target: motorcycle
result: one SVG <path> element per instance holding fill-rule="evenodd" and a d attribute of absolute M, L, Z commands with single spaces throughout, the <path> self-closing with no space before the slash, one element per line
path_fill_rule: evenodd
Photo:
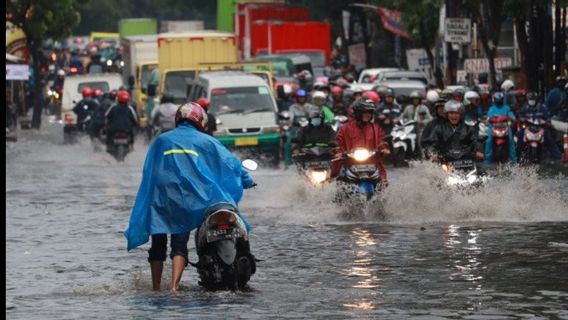
<path fill-rule="evenodd" d="M 296 163 L 299 173 L 307 177 L 310 182 L 315 186 L 323 186 L 325 183 L 330 181 L 331 171 L 331 165 L 330 165 L 335 153 L 335 146 L 315 146 L 302 148 L 299 154 L 293 156 L 293 161 Z"/>
<path fill-rule="evenodd" d="M 417 137 L 416 124 L 416 120 L 405 121 L 401 119 L 395 123 L 390 135 L 392 139 L 393 155 L 394 164 L 398 167 L 402 165 L 407 166 L 408 164 L 407 160 L 414 158 L 416 156 L 417 148 L 416 141 Z"/>
<path fill-rule="evenodd" d="M 196 251 L 199 259 L 197 263 L 191 263 L 192 266 L 196 267 L 200 278 L 199 284 L 209 290 L 218 290 L 225 289 L 234 290 L 243 289 L 256 271 L 256 260 L 250 251 L 249 236 L 245 224 L 238 214 L 238 208 L 229 203 L 221 202 L 206 208 L 204 221 L 195 234 Z M 249 170 L 256 170 L 258 164 L 251 160 L 245 160 L 242 165 Z"/>
<path fill-rule="evenodd" d="M 554 130 L 553 134 L 555 140 L 559 146 L 561 151 L 562 149 L 564 156 L 564 161 L 568 161 L 568 122 L 564 119 L 560 119 L 562 118 L 556 116 L 551 119 L 551 125 Z"/>
<path fill-rule="evenodd" d="M 543 126 L 547 123 L 544 120 L 536 118 L 529 118 L 523 123 L 524 133 L 522 138 L 524 146 L 520 153 L 521 162 L 526 163 L 534 164 L 538 164 L 542 160 L 544 148 L 544 128 Z"/>
<path fill-rule="evenodd" d="M 124 132 L 116 132 L 112 138 L 112 142 L 111 147 L 109 151 L 115 158 L 119 162 L 123 162 L 126 156 L 130 150 L 130 138 L 128 133 Z"/>
<path fill-rule="evenodd" d="M 509 138 L 509 125 L 507 116 L 499 116 L 497 117 L 492 117 L 488 120 L 491 124 L 491 131 L 493 143 L 493 154 L 492 158 L 493 162 L 499 162 L 501 163 L 507 161 L 509 158 L 508 148 Z"/>
<path fill-rule="evenodd" d="M 346 183 L 340 191 L 344 194 L 351 194 L 355 193 L 364 195 L 365 200 L 369 201 L 382 186 L 380 185 L 381 181 L 380 170 L 374 162 L 374 158 L 378 156 L 378 151 L 371 151 L 365 148 L 356 148 L 350 152 L 347 153 L 340 159 L 343 163 L 342 173 L 338 176 L 337 180 Z M 357 188 L 352 188 L 354 186 Z"/>
<path fill-rule="evenodd" d="M 461 188 L 473 187 L 477 187 L 489 180 L 487 176 L 479 171 L 472 153 L 469 153 L 463 150 L 458 150 L 454 149 L 449 151 L 441 157 L 440 163 L 443 171 L 447 172 L 446 186 Z"/>

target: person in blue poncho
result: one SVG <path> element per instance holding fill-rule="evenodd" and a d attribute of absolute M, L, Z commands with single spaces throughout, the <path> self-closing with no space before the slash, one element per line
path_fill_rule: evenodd
<path fill-rule="evenodd" d="M 501 92 L 495 92 L 493 96 L 494 104 L 490 107 L 487 115 L 489 119 L 493 117 L 506 116 L 510 122 L 514 122 L 516 120 L 514 115 L 510 108 L 510 106 L 504 103 L 505 95 Z M 492 126 L 490 122 L 487 129 L 487 139 L 485 143 L 485 151 L 484 162 L 491 165 L 493 157 L 493 147 Z M 516 150 L 516 146 L 515 142 L 513 138 L 513 133 L 509 125 L 508 142 L 509 159 L 513 162 L 517 162 Z"/>
<path fill-rule="evenodd" d="M 160 290 L 161 277 L 167 249 L 167 234 L 171 234 L 172 278 L 169 287 L 173 291 L 177 290 L 184 269 L 188 262 L 188 251 L 187 246 L 190 231 L 200 226 L 204 218 L 204 212 L 211 205 L 224 202 L 237 206 L 243 194 L 243 189 L 253 187 L 255 184 L 238 159 L 234 156 L 216 139 L 204 133 L 207 121 L 207 114 L 197 103 L 189 102 L 179 107 L 175 118 L 176 128 L 158 136 L 149 148 L 144 165 L 142 180 L 131 215 L 128 228 L 125 232 L 129 251 L 147 242 L 151 235 L 152 243 L 148 259 L 151 266 L 153 289 Z M 241 216 L 246 224 L 247 232 L 250 227 L 247 221 Z"/>

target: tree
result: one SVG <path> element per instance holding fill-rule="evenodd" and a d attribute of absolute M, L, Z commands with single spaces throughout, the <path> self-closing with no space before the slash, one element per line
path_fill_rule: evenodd
<path fill-rule="evenodd" d="M 72 28 L 79 23 L 80 17 L 77 8 L 78 2 L 74 0 L 10 0 L 6 2 L 6 14 L 12 18 L 11 22 L 16 26 L 22 29 L 26 36 L 27 47 L 32 59 L 32 64 L 34 72 L 35 86 L 32 93 L 33 107 L 32 127 L 39 129 L 41 125 L 41 119 L 42 107 L 40 103 L 40 97 L 42 93 L 42 89 L 39 77 L 42 41 L 49 38 L 57 40 L 63 39 L 71 35 Z"/>
<path fill-rule="evenodd" d="M 504 8 L 505 0 L 466 0 L 465 2 L 466 8 L 470 11 L 473 22 L 477 23 L 479 34 L 483 49 L 488 60 L 490 70 L 490 84 L 495 87 L 496 84 L 496 72 L 494 60 L 495 59 L 500 38 L 502 21 L 503 22 L 505 18 L 504 13 Z"/>
<path fill-rule="evenodd" d="M 439 20 L 439 13 L 443 3 L 442 0 L 423 0 L 418 4 L 412 0 L 403 0 L 397 2 L 397 9 L 402 12 L 402 19 L 406 27 L 412 38 L 418 42 L 425 50 L 432 68 L 435 66 L 434 73 L 437 87 L 444 88 L 443 78 L 443 74 L 438 63 L 435 63 L 435 59 L 431 48 L 435 46 L 438 38 Z"/>

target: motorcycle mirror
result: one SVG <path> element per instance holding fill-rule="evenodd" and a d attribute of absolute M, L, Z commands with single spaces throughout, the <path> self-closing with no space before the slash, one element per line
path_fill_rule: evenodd
<path fill-rule="evenodd" d="M 257 170 L 258 166 L 258 164 L 256 161 L 249 159 L 245 159 L 247 160 L 242 161 L 242 164 L 244 168 L 248 170 L 253 171 Z"/>

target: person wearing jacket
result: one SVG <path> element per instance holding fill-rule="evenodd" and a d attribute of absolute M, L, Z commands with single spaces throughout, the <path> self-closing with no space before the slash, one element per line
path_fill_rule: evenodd
<path fill-rule="evenodd" d="M 153 110 L 151 114 L 151 122 L 152 126 L 160 128 L 160 134 L 171 130 L 175 128 L 175 117 L 178 107 L 173 103 L 174 99 L 172 95 L 168 93 L 164 93 L 161 98 L 160 104 L 155 108 Z"/>
<path fill-rule="evenodd" d="M 475 154 L 476 159 L 483 159 L 483 154 L 481 151 L 482 146 L 478 138 L 478 133 L 475 128 L 464 123 L 463 116 L 464 109 L 463 104 L 453 100 L 451 100 L 445 103 L 444 110 L 447 119 L 433 129 L 432 133 L 424 139 L 424 143 L 428 146 L 432 161 L 438 161 L 446 155 L 450 150 L 459 149 L 471 154 Z"/>
<path fill-rule="evenodd" d="M 330 146 L 335 144 L 336 134 L 332 127 L 324 122 L 324 115 L 322 111 L 317 108 L 312 108 L 308 113 L 309 124 L 299 129 L 297 136 L 293 139 L 292 152 L 295 155 L 299 153 L 301 148 L 307 146 L 320 144 Z"/>
<path fill-rule="evenodd" d="M 335 120 L 335 116 L 331 109 L 326 105 L 327 97 L 326 93 L 322 91 L 314 91 L 312 94 L 312 99 L 313 105 L 315 105 L 318 109 L 322 110 L 324 117 L 324 122 L 327 124 L 332 124 Z"/>
<path fill-rule="evenodd" d="M 429 147 L 428 143 L 430 140 L 428 139 L 433 132 L 435 128 L 447 122 L 445 106 L 448 101 L 443 98 L 439 98 L 434 104 L 434 112 L 435 112 L 433 120 L 428 123 L 423 130 L 421 137 L 420 144 L 423 151 L 427 152 Z M 454 99 L 449 101 L 455 101 Z"/>
<path fill-rule="evenodd" d="M 150 264 L 153 290 L 160 290 L 163 265 L 167 255 L 167 234 L 171 235 L 170 241 L 172 265 L 172 276 L 169 289 L 177 292 L 184 269 L 188 263 L 188 243 L 190 232 L 199 227 L 203 223 L 205 211 L 211 206 L 225 203 L 237 207 L 243 193 L 243 189 L 255 186 L 253 179 L 243 168 L 240 161 L 216 139 L 204 133 L 208 114 L 195 102 L 189 102 L 179 107 L 175 118 L 176 128 L 158 136 L 150 146 L 145 160 L 142 179 L 131 214 L 128 227 L 124 234 L 127 239 L 127 250 L 131 250 L 146 243 L 151 236 L 152 241 L 148 260 Z M 239 213 L 248 231 L 250 226 L 244 217 Z"/>
<path fill-rule="evenodd" d="M 555 142 L 550 130 L 546 127 L 544 127 L 544 123 L 548 123 L 550 121 L 550 117 L 546 107 L 538 101 L 538 94 L 535 92 L 530 92 L 526 94 L 527 104 L 519 111 L 519 122 L 523 123 L 530 119 L 538 119 L 543 121 L 544 139 L 544 143 L 553 159 L 558 160 L 562 160 L 562 154 Z M 520 128 L 517 133 L 517 149 L 518 155 L 525 148 L 524 135 L 526 128 Z"/>
<path fill-rule="evenodd" d="M 81 91 L 83 99 L 81 100 L 74 106 L 73 111 L 77 116 L 77 127 L 81 132 L 84 128 L 86 119 L 96 110 L 99 104 L 93 99 L 94 91 L 89 87 L 84 87 Z"/>
<path fill-rule="evenodd" d="M 378 106 L 375 112 L 374 120 L 384 131 L 386 134 L 390 134 L 394 126 L 394 123 L 400 118 L 402 110 L 399 105 L 395 103 L 395 96 L 394 92 L 392 88 L 387 88 L 384 93 L 384 99 Z"/>
<path fill-rule="evenodd" d="M 354 103 L 353 107 L 354 119 L 341 127 L 338 132 L 336 138 L 338 146 L 338 152 L 337 157 L 342 157 L 343 153 L 351 152 L 354 149 L 360 147 L 373 151 L 378 151 L 385 155 L 389 155 L 390 151 L 388 144 L 384 139 L 385 137 L 384 131 L 376 124 L 372 122 L 375 110 L 375 106 L 372 100 L 363 98 Z M 384 165 L 378 156 L 374 156 L 375 163 L 380 170 L 381 180 L 384 185 L 388 185 L 387 174 Z M 336 177 L 340 174 L 341 168 L 341 161 L 335 161 L 332 166 L 332 177 Z"/>
<path fill-rule="evenodd" d="M 138 123 L 136 112 L 133 107 L 129 105 L 130 97 L 129 92 L 122 90 L 117 93 L 117 103 L 111 106 L 107 111 L 105 115 L 107 130 L 107 146 L 110 149 L 115 133 L 120 132 L 124 132 L 128 134 L 130 138 L 130 145 L 133 145 L 134 141 L 134 130 Z"/>
<path fill-rule="evenodd" d="M 513 112 L 511 111 L 509 106 L 504 103 L 504 94 L 501 92 L 495 92 L 493 98 L 493 104 L 489 109 L 487 116 L 490 120 L 494 117 L 507 116 L 510 122 L 514 122 L 515 118 Z M 491 164 L 492 160 L 493 152 L 493 147 L 492 126 L 489 121 L 487 128 L 487 138 L 484 151 L 485 152 L 484 159 L 485 164 Z M 516 147 L 511 127 L 509 125 L 508 143 L 509 155 L 509 159 L 513 162 L 517 162 Z"/>

